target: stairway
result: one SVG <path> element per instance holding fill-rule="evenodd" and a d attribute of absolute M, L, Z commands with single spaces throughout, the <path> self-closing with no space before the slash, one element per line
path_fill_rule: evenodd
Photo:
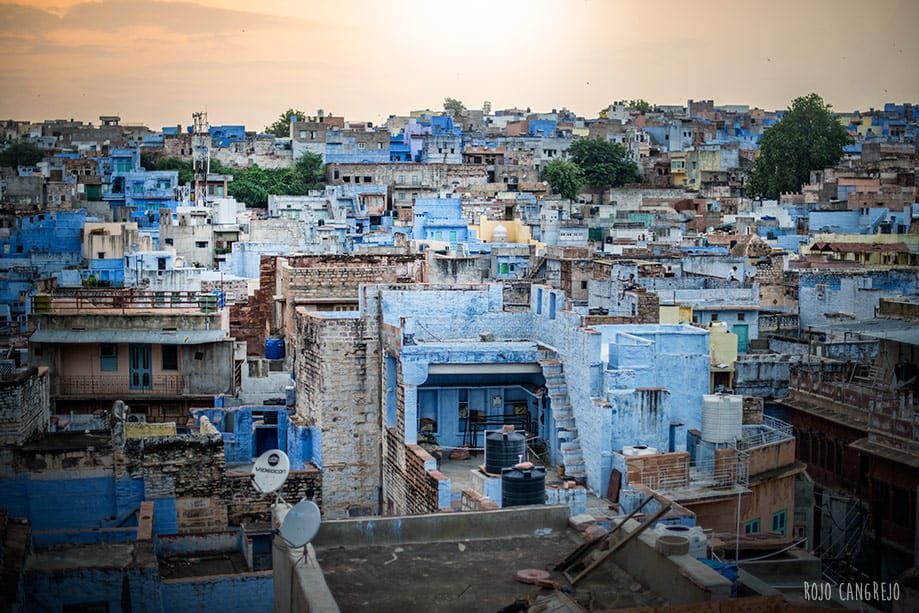
<path fill-rule="evenodd" d="M 564 474 L 566 479 L 572 479 L 581 484 L 586 482 L 586 467 L 579 441 L 577 426 L 568 394 L 567 385 L 562 363 L 556 351 L 540 345 L 538 362 L 541 367 L 546 382 L 545 386 L 551 403 L 552 415 L 557 434 L 560 457 L 565 469 Z"/>

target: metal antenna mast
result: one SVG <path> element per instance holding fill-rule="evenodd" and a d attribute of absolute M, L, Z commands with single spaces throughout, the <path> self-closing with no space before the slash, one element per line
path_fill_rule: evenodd
<path fill-rule="evenodd" d="M 211 140 L 206 111 L 193 113 L 194 125 L 192 139 L 193 162 L 195 181 L 194 201 L 196 206 L 202 206 L 206 204 L 207 186 L 207 179 L 209 174 L 210 158 L 210 146 Z"/>

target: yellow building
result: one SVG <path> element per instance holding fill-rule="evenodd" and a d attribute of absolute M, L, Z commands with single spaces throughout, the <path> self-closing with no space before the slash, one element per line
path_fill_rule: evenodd
<path fill-rule="evenodd" d="M 711 363 L 710 388 L 712 392 L 719 387 L 733 389 L 733 380 L 737 358 L 738 336 L 728 330 L 726 322 L 713 322 L 710 326 L 710 349 Z"/>
<path fill-rule="evenodd" d="M 531 238 L 530 228 L 517 219 L 513 220 L 488 220 L 486 215 L 482 215 L 478 225 L 473 225 L 469 227 L 476 231 L 477 235 L 482 241 L 487 242 L 517 243 L 524 244 L 534 244 L 541 248 L 545 245 Z M 499 225 L 503 230 L 499 229 Z"/>
<path fill-rule="evenodd" d="M 682 305 L 670 306 L 663 305 L 659 307 L 659 323 L 664 324 L 688 324 L 692 322 L 692 316 L 693 310 L 691 306 L 680 306 Z"/>

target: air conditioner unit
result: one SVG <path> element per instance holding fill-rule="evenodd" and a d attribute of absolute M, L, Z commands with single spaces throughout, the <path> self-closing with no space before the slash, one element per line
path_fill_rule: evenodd
<path fill-rule="evenodd" d="M 127 422 L 132 423 L 146 423 L 146 415 L 132 414 L 127 416 Z"/>

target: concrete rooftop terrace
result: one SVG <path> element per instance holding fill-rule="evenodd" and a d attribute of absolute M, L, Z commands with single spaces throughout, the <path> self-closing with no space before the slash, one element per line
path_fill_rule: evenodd
<path fill-rule="evenodd" d="M 327 585 L 342 611 L 497 611 L 518 599 L 551 592 L 515 580 L 516 573 L 523 569 L 551 569 L 583 543 L 583 537 L 567 526 L 568 509 L 564 507 L 539 507 L 519 507 L 484 513 L 451 513 L 421 516 L 331 521 L 324 523 L 313 545 Z M 663 605 L 666 600 L 640 584 L 610 559 L 577 584 L 572 597 L 587 608 L 600 609 Z M 562 574 L 552 571 L 551 578 L 564 585 L 570 583 Z"/>

